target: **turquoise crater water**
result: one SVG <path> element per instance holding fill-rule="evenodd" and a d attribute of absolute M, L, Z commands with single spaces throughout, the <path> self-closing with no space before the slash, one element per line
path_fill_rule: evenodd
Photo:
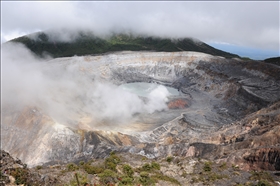
<path fill-rule="evenodd" d="M 163 91 L 169 95 L 167 96 L 176 96 L 180 95 L 179 91 L 176 89 L 169 87 L 161 85 L 154 83 L 137 82 L 135 83 L 129 83 L 120 85 L 119 88 L 121 88 L 121 89 L 137 95 L 143 97 L 148 97 L 152 94 L 151 93 L 157 90 L 159 91 Z"/>

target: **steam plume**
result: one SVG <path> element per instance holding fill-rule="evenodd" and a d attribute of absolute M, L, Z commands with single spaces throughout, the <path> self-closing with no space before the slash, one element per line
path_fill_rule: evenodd
<path fill-rule="evenodd" d="M 88 62 L 82 61 L 81 58 L 77 58 L 78 62 L 74 63 L 60 61 L 52 62 L 49 57 L 45 59 L 40 59 L 33 55 L 27 48 L 20 44 L 7 43 L 2 48 L 2 102 L 4 107 L 9 106 L 15 109 L 21 109 L 26 106 L 32 106 L 36 107 L 56 120 L 67 125 L 74 127 L 82 117 L 90 117 L 92 120 L 91 125 L 93 126 L 105 120 L 117 123 L 128 121 L 137 113 L 151 113 L 167 109 L 166 103 L 169 92 L 164 86 L 160 86 L 149 94 L 147 103 L 145 102 L 136 95 L 118 88 L 118 86 L 103 80 L 95 74 L 84 74 L 80 69 L 81 65 L 88 66 Z"/>

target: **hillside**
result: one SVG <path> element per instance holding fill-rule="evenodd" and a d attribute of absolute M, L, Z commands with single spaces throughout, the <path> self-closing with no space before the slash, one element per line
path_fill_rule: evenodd
<path fill-rule="evenodd" d="M 274 64 L 280 66 L 280 57 L 274 57 L 272 58 L 268 58 L 264 60 L 264 62 Z"/>
<path fill-rule="evenodd" d="M 96 185 L 100 186 L 111 185 L 117 185 L 121 186 L 130 185 L 149 186 L 147 185 L 168 186 L 192 185 L 196 186 L 209 185 L 245 185 L 260 186 L 277 185 L 278 176 L 272 172 L 266 171 L 254 171 L 250 172 L 241 170 L 237 165 L 224 162 L 215 162 L 197 158 L 185 158 L 169 156 L 163 159 L 151 160 L 143 156 L 124 153 L 112 153 L 104 159 L 92 159 L 66 164 L 45 165 L 28 168 L 19 159 L 15 159 L 8 153 L 1 150 L 0 159 L 3 167 L 3 174 L 1 171 L 0 185 L 7 185 L 12 186 L 21 184 L 28 185 L 44 185 L 48 186 L 63 185 L 75 186 L 78 185 Z"/>
<path fill-rule="evenodd" d="M 26 36 L 21 37 L 11 40 L 13 42 L 18 42 L 22 43 L 28 47 L 32 51 L 37 55 L 41 56 L 45 53 L 49 54 L 55 58 L 58 57 L 68 57 L 76 55 L 78 56 L 98 54 L 115 51 L 122 51 L 126 50 L 135 51 L 163 51 L 167 52 L 186 51 L 192 51 L 201 52 L 209 54 L 216 56 L 222 56 L 226 58 L 234 58 L 240 56 L 222 51 L 212 47 L 202 42 L 187 38 L 175 40 L 159 38 L 152 37 L 136 36 L 122 34 L 114 35 L 105 39 L 95 36 L 91 34 L 79 33 L 76 39 L 72 42 L 58 42 L 52 39 L 45 32 L 39 32 L 41 33 L 36 33 Z M 36 34 L 37 39 L 33 39 Z"/>

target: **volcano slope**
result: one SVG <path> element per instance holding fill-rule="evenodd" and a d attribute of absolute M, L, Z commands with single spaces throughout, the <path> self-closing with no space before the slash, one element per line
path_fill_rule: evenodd
<path fill-rule="evenodd" d="M 133 52 L 126 51 L 101 55 L 58 58 L 42 62 L 34 68 L 41 73 L 38 79 L 47 77 L 49 81 L 45 87 L 41 87 L 43 91 L 35 90 L 36 94 L 32 94 L 31 101 L 14 108 L 13 102 L 19 103 L 23 100 L 17 100 L 7 101 L 10 95 L 8 91 L 4 91 L 3 97 L 2 124 L 2 148 L 14 156 L 19 158 L 30 166 L 46 163 L 66 162 L 105 157 L 112 151 L 125 152 L 143 155 L 149 158 L 156 158 L 169 156 L 196 157 L 201 157 L 218 161 L 227 161 L 237 164 L 243 169 L 255 169 L 280 170 L 280 76 L 280 67 L 273 65 L 255 61 L 243 61 L 239 59 L 230 59 L 197 52 Z M 156 97 L 136 99 L 132 96 L 122 92 L 115 91 L 120 84 L 140 82 L 156 83 L 175 88 L 181 92 L 176 96 L 169 96 L 164 100 L 165 106 L 148 111 L 142 112 L 142 107 L 153 102 Z M 30 73 L 30 65 L 24 73 Z M 14 91 L 14 94 L 22 94 L 22 91 Z M 106 94 L 119 96 L 111 98 Z M 71 80 L 64 83 L 64 78 Z M 149 102 L 143 106 L 141 102 Z M 134 109 L 139 104 L 140 109 Z"/>

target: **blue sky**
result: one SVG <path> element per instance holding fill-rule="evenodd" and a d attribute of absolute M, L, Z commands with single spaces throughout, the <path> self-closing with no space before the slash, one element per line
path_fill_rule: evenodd
<path fill-rule="evenodd" d="M 255 48 L 251 47 L 241 46 L 229 44 L 217 43 L 211 42 L 206 44 L 221 50 L 239 55 L 241 57 L 248 57 L 252 59 L 259 60 L 263 60 L 267 58 L 280 56 L 280 54 L 279 50 L 274 50 Z"/>

